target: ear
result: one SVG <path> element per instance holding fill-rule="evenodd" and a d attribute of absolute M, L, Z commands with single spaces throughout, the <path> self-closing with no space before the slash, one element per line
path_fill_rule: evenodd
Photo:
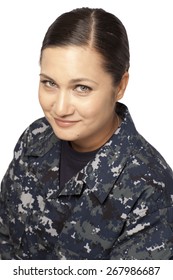
<path fill-rule="evenodd" d="M 121 80 L 117 88 L 116 95 L 116 101 L 117 101 L 123 98 L 126 88 L 128 84 L 129 78 L 129 73 L 127 72 L 125 72 L 124 75 L 123 75 Z"/>

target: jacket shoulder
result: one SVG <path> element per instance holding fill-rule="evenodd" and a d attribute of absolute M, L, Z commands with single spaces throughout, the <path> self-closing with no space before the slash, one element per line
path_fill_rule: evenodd
<path fill-rule="evenodd" d="M 28 156 L 32 155 L 33 156 L 39 156 L 46 152 L 50 145 L 56 141 L 57 141 L 57 138 L 54 133 L 49 123 L 46 119 L 47 118 L 43 117 L 38 119 L 29 125 L 27 129 L 23 132 L 16 145 L 15 150 L 16 151 L 23 150 L 24 154 Z"/>
<path fill-rule="evenodd" d="M 32 123 L 29 126 L 25 131 L 24 133 L 28 134 L 31 138 L 32 140 L 37 141 L 41 139 L 47 135 L 53 132 L 51 127 L 49 123 L 46 119 L 47 118 L 43 117 L 36 120 Z"/>

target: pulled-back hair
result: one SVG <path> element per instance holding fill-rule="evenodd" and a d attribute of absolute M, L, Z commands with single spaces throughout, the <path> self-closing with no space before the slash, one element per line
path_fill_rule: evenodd
<path fill-rule="evenodd" d="M 56 19 L 48 29 L 43 41 L 41 51 L 41 56 L 42 58 L 42 53 L 45 48 L 52 47 L 75 46 L 87 46 L 98 52 L 102 57 L 104 62 L 104 66 L 105 70 L 111 74 L 115 83 L 115 84 L 119 83 L 123 75 L 129 68 L 129 59 L 130 61 L 129 46 L 128 39 L 125 27 L 122 23 L 116 16 L 101 9 L 91 8 L 79 8 L 63 14 Z"/>

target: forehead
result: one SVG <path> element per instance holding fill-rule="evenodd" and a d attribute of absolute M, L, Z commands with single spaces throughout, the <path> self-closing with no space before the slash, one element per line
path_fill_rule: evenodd
<path fill-rule="evenodd" d="M 51 59 L 52 57 L 60 59 L 61 56 L 61 58 L 70 59 L 77 59 L 77 58 L 82 56 L 83 58 L 84 59 L 88 57 L 90 57 L 95 58 L 93 59 L 101 62 L 102 61 L 102 57 L 101 56 L 95 49 L 91 48 L 88 46 L 76 46 L 70 45 L 72 46 L 66 46 L 58 47 L 60 46 L 49 47 L 43 50 L 41 62 L 46 58 L 47 58 Z"/>
<path fill-rule="evenodd" d="M 105 71 L 103 65 L 103 60 L 100 54 L 99 54 L 94 50 L 88 47 L 69 46 L 67 47 L 50 47 L 43 50 L 41 61 L 41 67 L 42 69 L 46 68 L 47 70 L 66 71 L 70 71 L 70 70 L 75 73 L 76 71 L 89 72 L 93 73 L 94 74 L 97 70 L 97 76 L 99 71 L 99 73 L 104 73 L 105 75 Z"/>
<path fill-rule="evenodd" d="M 105 70 L 102 56 L 96 51 L 88 47 L 69 46 L 67 47 L 57 47 L 47 48 L 43 50 L 41 62 L 41 72 L 45 74 L 53 79 L 59 83 L 66 84 L 72 80 L 79 79 L 88 79 L 92 80 L 101 86 L 108 85 L 112 86 L 114 84 L 112 75 Z"/>

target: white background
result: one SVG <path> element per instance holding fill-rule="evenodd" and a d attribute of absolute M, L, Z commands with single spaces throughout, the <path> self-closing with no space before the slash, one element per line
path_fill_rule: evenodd
<path fill-rule="evenodd" d="M 131 55 L 130 80 L 125 96 L 122 100 L 129 108 L 138 130 L 149 142 L 157 148 L 173 169 L 173 155 L 172 148 L 173 138 L 172 127 L 173 113 L 172 104 L 173 86 L 172 82 L 173 78 L 173 29 L 172 0 L 113 0 L 109 1 L 95 0 L 75 0 L 71 1 L 64 0 L 60 1 L 56 0 L 32 0 L 28 1 L 18 0 L 6 0 L 0 2 L 0 132 L 0 180 L 13 156 L 13 149 L 19 137 L 26 127 L 36 119 L 44 116 L 38 102 L 38 93 L 39 57 L 41 44 L 46 31 L 50 24 L 62 13 L 70 10 L 74 8 L 86 6 L 103 8 L 119 17 L 126 27 L 129 38 Z"/>

